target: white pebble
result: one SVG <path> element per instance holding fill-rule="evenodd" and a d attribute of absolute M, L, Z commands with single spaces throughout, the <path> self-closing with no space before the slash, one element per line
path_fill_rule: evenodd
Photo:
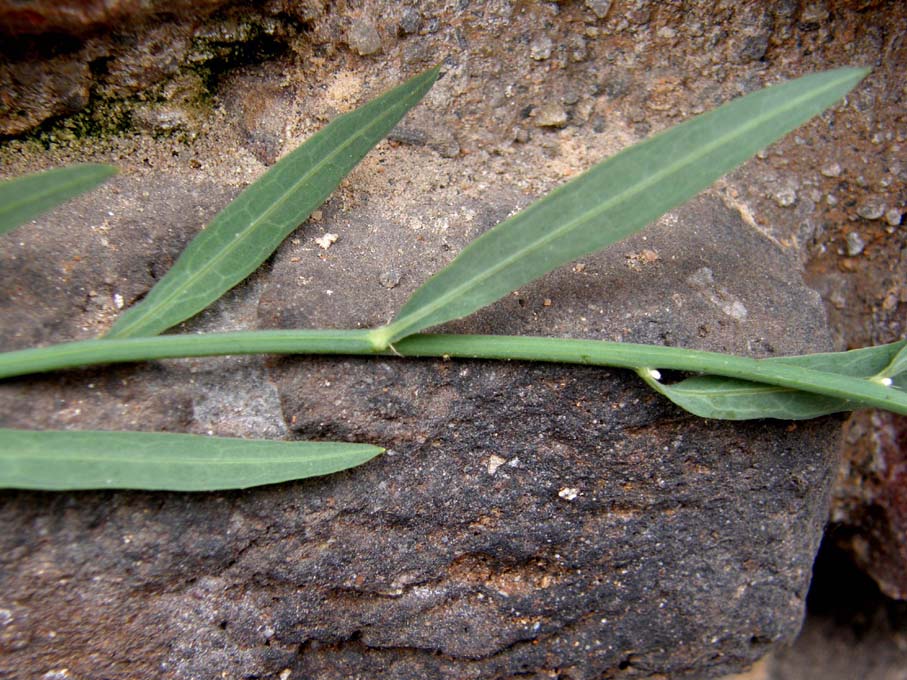
<path fill-rule="evenodd" d="M 507 462 L 506 459 L 501 457 L 497 455 L 491 455 L 487 463 L 487 471 L 489 475 L 494 475 L 498 469 Z"/>
<path fill-rule="evenodd" d="M 339 239 L 339 235 L 332 233 L 326 233 L 321 236 L 314 239 L 315 243 L 325 250 L 331 247 L 331 245 Z"/>
<path fill-rule="evenodd" d="M 559 491 L 558 495 L 559 497 L 568 501 L 572 501 L 576 499 L 579 494 L 579 490 L 576 488 L 568 487 L 564 487 Z"/>

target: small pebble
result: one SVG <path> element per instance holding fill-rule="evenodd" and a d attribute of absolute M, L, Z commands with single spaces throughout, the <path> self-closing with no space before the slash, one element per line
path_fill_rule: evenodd
<path fill-rule="evenodd" d="M 551 55 L 553 44 L 552 40 L 547 36 L 541 36 L 530 43 L 530 55 L 532 59 L 539 61 L 548 59 Z"/>
<path fill-rule="evenodd" d="M 547 127 L 562 128 L 566 126 L 568 119 L 568 115 L 566 110 L 560 103 L 554 102 L 548 102 L 535 110 L 535 124 L 540 127 Z"/>
<path fill-rule="evenodd" d="M 902 214 L 900 210 L 895 208 L 896 209 L 891 209 L 886 212 L 885 217 L 886 220 L 890 226 L 898 226 L 901 224 Z"/>
<path fill-rule="evenodd" d="M 847 252 L 848 256 L 853 257 L 861 254 L 865 247 L 865 243 L 857 232 L 851 232 L 846 235 Z"/>
<path fill-rule="evenodd" d="M 831 178 L 835 178 L 840 176 L 842 172 L 842 168 L 837 162 L 833 162 L 823 167 L 820 172 L 823 176 Z"/>
<path fill-rule="evenodd" d="M 182 109 L 174 106 L 166 106 L 162 105 L 144 109 L 139 109 L 132 115 L 136 126 L 153 133 L 168 134 L 183 130 L 187 130 L 191 127 L 188 113 Z"/>
<path fill-rule="evenodd" d="M 781 207 L 789 207 L 794 205 L 797 200 L 797 193 L 792 187 L 785 187 L 776 191 L 773 196 L 776 203 Z"/>
<path fill-rule="evenodd" d="M 329 233 L 325 233 L 320 237 L 316 237 L 314 240 L 317 245 L 326 250 L 332 246 L 339 238 L 339 234 Z"/>
<path fill-rule="evenodd" d="M 873 199 L 869 199 L 857 208 L 857 214 L 862 218 L 868 220 L 877 220 L 883 217 L 886 213 L 886 205 L 880 201 Z"/>
<path fill-rule="evenodd" d="M 582 35 L 576 34 L 571 34 L 567 39 L 567 45 L 569 52 L 569 57 L 572 62 L 577 63 L 585 61 L 588 56 L 587 44 Z"/>
<path fill-rule="evenodd" d="M 807 3 L 803 9 L 800 18 L 800 22 L 806 24 L 821 23 L 828 19 L 829 12 L 824 1 L 820 0 L 821 1 Z"/>
<path fill-rule="evenodd" d="M 847 306 L 847 300 L 845 296 L 840 291 L 836 290 L 829 295 L 829 300 L 833 306 L 837 309 L 845 309 Z"/>
<path fill-rule="evenodd" d="M 420 12 L 415 8 L 411 7 L 407 7 L 403 12 L 399 25 L 401 33 L 406 34 L 411 34 L 415 33 L 420 29 L 422 20 Z"/>
<path fill-rule="evenodd" d="M 355 19 L 350 27 L 347 37 L 347 41 L 350 47 L 361 56 L 371 55 L 380 52 L 382 48 L 380 36 L 374 23 L 368 20 L 362 19 Z"/>
<path fill-rule="evenodd" d="M 612 4 L 612 0 L 585 0 L 585 4 L 595 15 L 598 19 L 604 19 L 608 13 Z"/>
<path fill-rule="evenodd" d="M 564 487 L 559 491 L 558 495 L 559 497 L 568 501 L 572 501 L 576 499 L 579 494 L 579 490 L 576 488 L 568 487 Z"/>
<path fill-rule="evenodd" d="M 379 284 L 386 288 L 391 289 L 399 285 L 401 278 L 401 273 L 395 269 L 391 269 L 383 272 L 379 275 Z"/>
<path fill-rule="evenodd" d="M 515 127 L 513 131 L 513 141 L 520 143 L 525 143 L 529 141 L 529 134 L 527 130 L 521 127 Z"/>
<path fill-rule="evenodd" d="M 575 105 L 580 99 L 580 94 L 578 90 L 571 88 L 566 91 L 564 95 L 564 103 L 567 105 Z"/>
<path fill-rule="evenodd" d="M 501 457 L 497 455 L 490 455 L 487 465 L 487 473 L 490 475 L 494 475 L 498 469 L 507 462 L 506 459 Z"/>

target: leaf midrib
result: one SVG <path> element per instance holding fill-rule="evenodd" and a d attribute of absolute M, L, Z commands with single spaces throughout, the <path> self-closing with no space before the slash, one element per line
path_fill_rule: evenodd
<path fill-rule="evenodd" d="M 706 397 L 715 399 L 723 397 L 737 397 L 755 395 L 764 396 L 778 394 L 791 394 L 803 391 L 790 388 L 767 385 L 763 387 L 759 386 L 749 387 L 726 388 L 719 386 L 715 388 L 693 388 L 685 387 L 681 384 L 675 385 L 663 385 L 667 390 L 691 397 Z M 828 396 L 814 394 L 811 396 Z M 837 397 L 827 397 L 833 399 Z"/>
<path fill-rule="evenodd" d="M 686 155 L 682 160 L 669 165 L 602 203 L 597 207 L 584 213 L 579 217 L 549 232 L 525 247 L 506 257 L 479 275 L 466 281 L 442 294 L 431 303 L 421 308 L 419 312 L 391 323 L 389 327 L 411 327 L 440 309 L 466 292 L 509 267 L 515 262 L 540 249 L 563 234 L 609 210 L 613 205 L 627 200 L 640 193 L 665 177 L 675 173 L 683 167 L 694 163 L 716 148 L 740 136 L 774 116 L 785 112 L 838 86 L 840 81 L 836 79 L 821 89 L 811 91 L 808 95 L 796 98 L 788 105 L 774 109 L 772 115 L 758 117 L 735 131 L 702 146 L 699 151 Z M 677 128 L 670 128 L 666 133 Z M 399 334 L 394 333 L 399 340 Z"/>
<path fill-rule="evenodd" d="M 216 468 L 232 466 L 265 465 L 296 465 L 330 460 L 372 453 L 369 449 L 357 449 L 352 451 L 311 454 L 295 454 L 306 458 L 293 460 L 273 458 L 275 459 L 258 457 L 245 460 L 212 460 L 208 458 L 183 458 L 176 460 L 153 461 L 114 455 L 110 456 L 86 455 L 75 453 L 67 455 L 42 454 L 42 452 L 29 451 L 21 454 L 0 452 L 0 459 L 12 460 L 25 457 L 43 462 L 125 464 L 150 467 L 165 466 L 171 467 L 206 466 Z"/>

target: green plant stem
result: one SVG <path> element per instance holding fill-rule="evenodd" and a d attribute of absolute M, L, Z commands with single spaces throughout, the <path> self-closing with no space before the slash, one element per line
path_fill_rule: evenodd
<path fill-rule="evenodd" d="M 354 355 L 379 353 L 370 339 L 367 330 L 279 330 L 194 334 L 182 334 L 116 339 L 103 339 L 69 342 L 43 347 L 0 353 L 0 379 L 17 376 L 83 366 L 176 358 L 256 354 L 343 354 Z"/>
<path fill-rule="evenodd" d="M 410 336 L 398 342 L 389 351 L 376 346 L 370 330 L 274 330 L 190 335 L 171 335 L 143 338 L 87 340 L 0 354 L 0 379 L 16 376 L 82 366 L 172 358 L 248 354 L 292 354 L 389 355 L 558 362 L 635 369 L 655 368 L 703 373 L 760 382 L 853 401 L 907 415 L 907 393 L 869 380 L 805 368 L 778 361 L 754 359 L 697 350 L 604 341 L 515 336 L 428 334 Z"/>
<path fill-rule="evenodd" d="M 463 335 L 426 335 L 411 336 L 394 345 L 397 351 L 405 356 L 444 356 L 466 358 L 541 361 L 639 369 L 664 369 L 702 373 L 765 383 L 860 402 L 864 405 L 907 414 L 907 393 L 868 380 L 776 362 L 705 351 L 659 346 L 592 340 L 546 338 L 542 337 Z"/>

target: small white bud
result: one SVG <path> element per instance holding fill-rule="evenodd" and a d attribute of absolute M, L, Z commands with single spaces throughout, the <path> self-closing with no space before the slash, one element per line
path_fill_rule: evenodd
<path fill-rule="evenodd" d="M 651 378 L 657 381 L 660 381 L 662 377 L 660 372 L 656 369 L 648 369 L 648 373 Z"/>

